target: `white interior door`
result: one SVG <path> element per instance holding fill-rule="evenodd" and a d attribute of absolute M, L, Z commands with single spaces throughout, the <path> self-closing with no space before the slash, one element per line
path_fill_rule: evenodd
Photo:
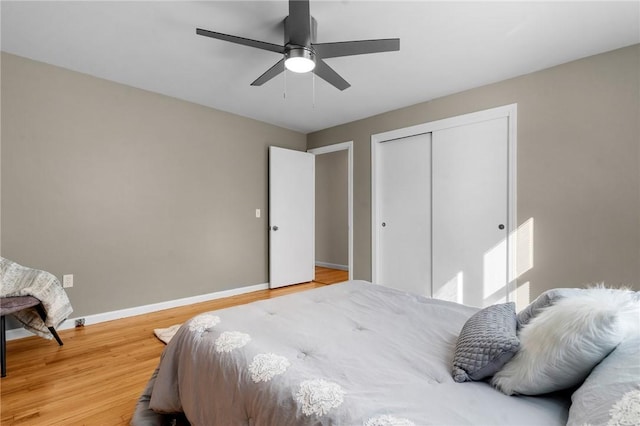
<path fill-rule="evenodd" d="M 376 226 L 378 239 L 377 250 L 377 273 L 375 279 L 376 283 L 427 296 L 431 295 L 430 276 L 431 268 L 430 239 L 430 189 L 428 184 L 430 177 L 430 150 L 431 138 L 430 134 L 423 134 L 382 143 L 378 146 L 376 156 L 376 168 L 378 173 Z"/>
<path fill-rule="evenodd" d="M 315 156 L 309 153 L 274 147 L 269 148 L 269 227 L 270 231 L 269 246 L 270 287 L 275 288 L 298 283 L 312 281 L 314 277 L 314 238 L 315 228 L 314 224 L 315 206 Z"/>
<path fill-rule="evenodd" d="M 433 132 L 432 199 L 432 231 L 433 297 L 480 307 L 506 300 L 508 280 L 507 265 L 508 205 L 508 118 L 504 117 Z"/>

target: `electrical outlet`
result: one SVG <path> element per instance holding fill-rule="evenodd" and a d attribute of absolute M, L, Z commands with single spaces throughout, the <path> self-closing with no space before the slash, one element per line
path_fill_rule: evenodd
<path fill-rule="evenodd" d="M 85 323 L 85 319 L 83 318 L 79 318 L 75 320 L 75 327 L 84 327 Z"/>
<path fill-rule="evenodd" d="M 63 286 L 64 288 L 68 288 L 73 287 L 73 275 L 71 274 L 67 274 L 69 275 L 63 275 Z"/>

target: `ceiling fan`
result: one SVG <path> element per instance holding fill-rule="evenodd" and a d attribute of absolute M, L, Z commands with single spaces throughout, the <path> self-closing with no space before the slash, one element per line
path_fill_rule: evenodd
<path fill-rule="evenodd" d="M 284 21 L 284 45 L 280 45 L 221 33 L 197 28 L 196 34 L 282 54 L 283 58 L 253 82 L 251 86 L 260 86 L 284 71 L 285 67 L 291 71 L 301 73 L 313 71 L 316 75 L 340 90 L 344 90 L 351 86 L 322 59 L 346 56 L 393 51 L 398 51 L 400 42 L 399 38 L 352 41 L 325 43 L 316 43 L 317 21 L 310 15 L 309 0 L 289 0 L 289 14 Z"/>

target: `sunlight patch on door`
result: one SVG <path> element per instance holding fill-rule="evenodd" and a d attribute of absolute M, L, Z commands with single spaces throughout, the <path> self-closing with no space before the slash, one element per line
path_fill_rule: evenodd
<path fill-rule="evenodd" d="M 502 303 L 506 301 L 507 294 L 506 290 L 507 276 L 507 270 L 505 262 L 507 258 L 507 248 L 506 239 L 503 240 L 483 255 L 483 305 L 486 306 L 495 303 Z"/>
<path fill-rule="evenodd" d="M 532 217 L 523 222 L 515 231 L 509 233 L 509 248 L 505 238 L 483 255 L 483 306 L 498 303 L 502 303 L 507 300 L 508 284 L 513 283 L 526 272 L 533 268 L 534 262 L 534 218 Z M 519 289 L 525 285 L 509 286 L 512 290 L 508 300 L 517 301 L 517 305 L 529 303 L 528 281 L 525 288 Z M 512 264 L 507 267 L 504 262 L 507 257 L 507 250 L 510 251 L 508 258 L 512 260 Z"/>
<path fill-rule="evenodd" d="M 433 297 L 437 299 L 440 299 L 459 303 L 463 303 L 463 299 L 464 277 L 463 271 L 460 271 L 438 289 L 436 291 Z"/>

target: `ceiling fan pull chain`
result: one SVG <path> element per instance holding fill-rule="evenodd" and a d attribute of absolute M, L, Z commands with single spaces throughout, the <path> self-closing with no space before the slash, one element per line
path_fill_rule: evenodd
<path fill-rule="evenodd" d="M 287 77 L 286 79 L 287 74 L 286 69 L 283 73 L 284 75 L 284 84 L 283 95 L 283 99 L 287 100 L 286 99 L 287 85 Z"/>
<path fill-rule="evenodd" d="M 315 109 L 315 73 L 312 73 L 312 108 Z"/>

